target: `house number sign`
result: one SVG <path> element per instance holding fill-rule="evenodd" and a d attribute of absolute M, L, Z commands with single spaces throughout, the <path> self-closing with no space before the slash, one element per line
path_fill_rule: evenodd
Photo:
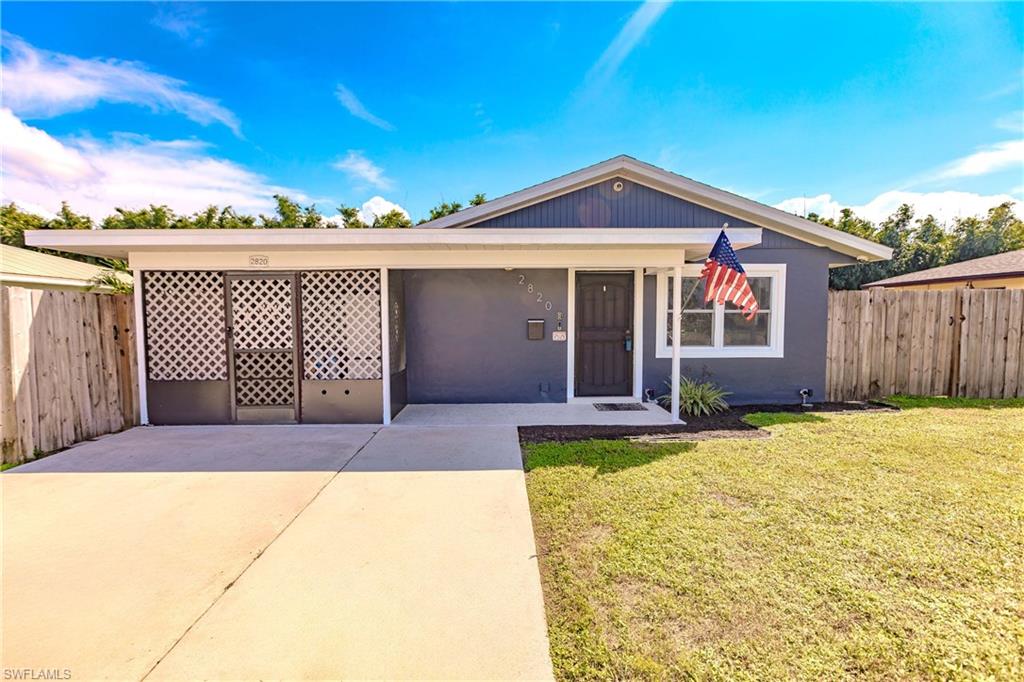
<path fill-rule="evenodd" d="M 541 291 L 535 287 L 534 283 L 527 280 L 525 274 L 520 274 L 518 277 L 518 286 L 525 286 L 528 293 L 536 296 L 536 302 L 542 304 L 544 307 L 545 311 L 551 311 L 553 307 L 552 301 L 546 299 Z"/>
<path fill-rule="evenodd" d="M 249 255 L 248 260 L 249 266 L 258 267 L 266 267 L 270 265 L 269 256 L 263 255 Z"/>
<path fill-rule="evenodd" d="M 524 287 L 530 296 L 535 298 L 536 303 L 543 305 L 545 311 L 551 312 L 553 308 L 553 302 L 545 297 L 542 291 L 537 288 L 535 284 L 527 279 L 525 274 L 519 274 L 517 284 L 522 287 Z M 556 313 L 557 325 L 557 329 L 551 333 L 551 337 L 552 341 L 566 341 L 567 337 L 566 331 L 562 328 L 563 312 L 560 311 Z"/>

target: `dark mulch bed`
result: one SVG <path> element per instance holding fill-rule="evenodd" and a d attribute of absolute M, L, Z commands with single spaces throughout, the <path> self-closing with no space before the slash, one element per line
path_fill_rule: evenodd
<path fill-rule="evenodd" d="M 667 437 L 676 436 L 680 440 L 704 440 L 718 438 L 751 438 L 768 437 L 768 432 L 742 421 L 746 415 L 758 412 L 776 412 L 799 413 L 805 412 L 832 413 L 874 411 L 896 411 L 894 407 L 873 403 L 815 403 L 809 411 L 798 405 L 778 405 L 768 404 L 731 407 L 728 411 L 708 416 L 693 417 L 684 416 L 685 424 L 646 426 L 568 425 L 533 426 L 522 426 L 518 428 L 520 443 L 565 442 L 593 439 L 620 439 L 644 437 Z"/>

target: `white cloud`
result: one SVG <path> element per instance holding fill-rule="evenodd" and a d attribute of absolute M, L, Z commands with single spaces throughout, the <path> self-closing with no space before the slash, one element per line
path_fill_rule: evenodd
<path fill-rule="evenodd" d="M 205 209 L 208 205 L 231 206 L 241 213 L 271 212 L 274 208 L 273 194 L 286 194 L 301 202 L 311 201 L 308 196 L 296 190 L 271 184 L 263 177 L 233 162 L 211 156 L 205 143 L 194 140 L 159 141 L 136 135 L 120 134 L 105 142 L 87 138 L 61 141 L 21 121 L 9 109 L 0 109 L 0 136 L 3 140 L 2 202 L 12 201 L 28 209 L 52 214 L 59 209 L 61 201 L 68 201 L 74 210 L 101 219 L 119 207 L 131 209 L 143 208 L 151 203 L 164 204 L 179 212 L 188 213 Z"/>
<path fill-rule="evenodd" d="M 990 208 L 1007 201 L 1020 201 L 1014 197 L 1006 194 L 983 195 L 969 192 L 952 191 L 930 192 L 893 191 L 884 192 L 865 204 L 853 205 L 839 202 L 828 193 L 810 197 L 791 198 L 775 204 L 775 208 L 799 215 L 805 215 L 812 212 L 824 217 L 837 218 L 842 208 L 851 208 L 857 216 L 879 223 L 894 213 L 899 206 L 905 203 L 914 207 L 916 216 L 921 217 L 931 214 L 944 223 L 958 217 L 982 215 Z"/>
<path fill-rule="evenodd" d="M 998 118 L 995 122 L 995 127 L 1013 133 L 1024 133 L 1024 110 L 1019 110 L 1004 115 Z"/>
<path fill-rule="evenodd" d="M 3 103 L 22 118 L 48 118 L 93 107 L 100 102 L 125 103 L 147 107 L 154 111 L 173 111 L 203 125 L 221 123 L 240 136 L 240 125 L 235 115 L 216 100 L 189 92 L 185 81 L 152 72 L 142 63 L 112 59 L 86 59 L 36 48 L 16 36 L 3 31 L 4 48 L 10 53 L 3 65 Z"/>
<path fill-rule="evenodd" d="M 621 65 L 648 31 L 658 20 L 671 3 L 648 0 L 635 11 L 587 74 L 586 80 L 598 86 L 614 77 Z"/>
<path fill-rule="evenodd" d="M 209 31 L 203 21 L 207 9 L 192 2 L 184 2 L 182 3 L 163 3 L 157 7 L 156 13 L 151 20 L 151 24 L 175 35 L 181 39 L 194 45 L 201 45 Z"/>
<path fill-rule="evenodd" d="M 396 128 L 390 123 L 369 112 L 353 92 L 343 85 L 339 83 L 336 87 L 335 92 L 336 97 L 343 106 L 347 109 L 350 114 L 375 126 L 384 130 L 392 131 Z"/>
<path fill-rule="evenodd" d="M 409 218 L 408 212 L 402 206 L 387 200 L 380 196 L 373 196 L 372 198 L 363 203 L 359 212 L 359 216 L 362 221 L 371 225 L 375 217 L 384 215 L 396 209 Z"/>
<path fill-rule="evenodd" d="M 385 190 L 393 188 L 393 182 L 385 175 L 384 171 L 365 156 L 360 150 L 349 150 L 345 157 L 336 161 L 331 165 L 334 169 L 344 171 L 353 181 Z"/>
<path fill-rule="evenodd" d="M 971 154 L 956 160 L 939 170 L 935 175 L 935 179 L 948 179 L 981 176 L 1016 167 L 1024 172 L 1024 139 L 1017 139 L 998 143 L 981 149 Z"/>

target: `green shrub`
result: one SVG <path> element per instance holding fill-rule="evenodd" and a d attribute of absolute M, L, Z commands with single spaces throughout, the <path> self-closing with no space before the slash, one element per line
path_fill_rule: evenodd
<path fill-rule="evenodd" d="M 692 416 L 708 415 L 726 410 L 730 407 L 724 398 L 731 394 L 710 381 L 697 381 L 683 376 L 680 381 L 679 394 L 681 412 Z M 658 398 L 658 403 L 667 409 L 671 407 L 671 393 L 667 393 Z M 671 383 L 667 381 L 666 385 L 671 391 Z"/>

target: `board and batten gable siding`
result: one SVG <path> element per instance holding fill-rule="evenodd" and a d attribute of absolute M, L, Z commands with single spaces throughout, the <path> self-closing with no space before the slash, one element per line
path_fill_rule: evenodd
<path fill-rule="evenodd" d="M 777 358 L 681 358 L 681 374 L 686 377 L 713 381 L 732 393 L 727 400 L 732 404 L 780 403 L 789 404 L 800 402 L 799 389 L 810 388 L 814 393 L 812 403 L 826 400 L 825 383 L 829 264 L 853 261 L 846 256 L 769 230 L 763 229 L 761 244 L 737 251 L 742 264 L 786 264 L 786 284 L 784 344 L 784 357 Z M 644 277 L 644 387 L 660 395 L 667 392 L 666 382 L 671 374 L 671 359 L 656 357 L 657 300 L 655 275 Z"/>
<path fill-rule="evenodd" d="M 726 222 L 735 227 L 757 227 L 749 222 L 679 198 L 623 178 L 613 178 L 473 224 L 468 227 L 511 228 L 554 227 L 564 228 L 571 227 L 645 228 L 652 227 L 717 227 Z M 612 189 L 615 182 L 621 182 L 624 188 L 618 193 Z"/>

